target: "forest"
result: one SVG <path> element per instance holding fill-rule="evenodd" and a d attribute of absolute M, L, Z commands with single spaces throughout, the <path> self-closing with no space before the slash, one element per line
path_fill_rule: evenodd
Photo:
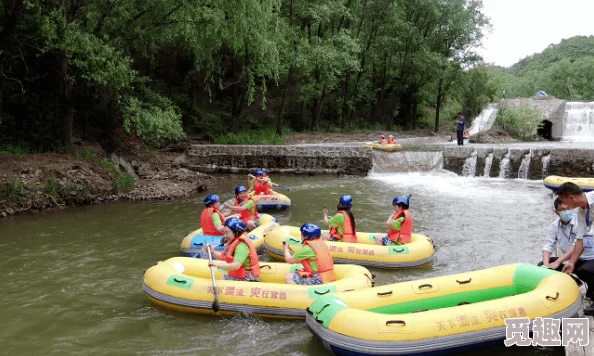
<path fill-rule="evenodd" d="M 216 140 L 229 133 L 263 131 L 276 137 L 288 131 L 347 131 L 357 129 L 408 129 L 439 126 L 453 120 L 456 112 L 462 110 L 471 118 L 493 97 L 494 89 L 488 88 L 487 71 L 474 51 L 489 25 L 479 0 L 130 0 L 4 0 L 0 13 L 0 139 L 4 143 L 25 145 L 39 151 L 69 151 L 77 139 L 94 139 L 115 150 L 123 137 L 131 133 L 152 147 L 163 146 L 185 136 L 201 136 Z"/>

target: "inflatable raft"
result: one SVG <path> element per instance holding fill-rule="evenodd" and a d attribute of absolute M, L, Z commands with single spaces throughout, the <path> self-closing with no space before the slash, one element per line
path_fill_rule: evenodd
<path fill-rule="evenodd" d="M 380 150 L 388 152 L 393 152 L 400 151 L 403 147 L 399 144 L 380 144 L 376 142 L 367 142 L 362 144 L 365 146 L 372 147 L 373 149 Z"/>
<path fill-rule="evenodd" d="M 331 242 L 327 241 L 330 251 L 335 263 L 351 263 L 369 267 L 386 268 L 403 268 L 420 266 L 432 262 L 434 254 L 434 249 L 432 241 L 423 235 L 413 234 L 411 243 L 399 246 L 383 246 L 375 245 L 375 235 L 386 235 L 386 233 L 381 234 L 357 232 L 358 243 Z M 286 241 L 295 253 L 302 248 L 300 230 L 296 227 L 283 225 L 269 232 L 265 237 L 264 250 L 277 260 L 284 260 L 282 241 Z"/>
<path fill-rule="evenodd" d="M 309 307 L 306 322 L 311 332 L 322 340 L 323 345 L 338 355 L 422 355 L 451 353 L 494 344 L 501 345 L 506 337 L 505 318 L 563 318 L 576 316 L 581 304 L 580 289 L 570 276 L 553 270 L 526 264 L 512 264 L 477 271 L 389 285 L 351 293 L 339 293 L 318 299 Z"/>
<path fill-rule="evenodd" d="M 577 184 L 584 192 L 588 192 L 594 190 L 594 178 L 579 177 L 577 178 L 558 176 L 549 176 L 544 179 L 544 186 L 552 190 L 556 191 L 560 185 L 566 182 L 571 182 Z"/>
<path fill-rule="evenodd" d="M 245 312 L 261 316 L 282 317 L 304 317 L 306 309 L 314 299 L 325 294 L 340 291 L 349 291 L 370 288 L 373 282 L 371 273 L 363 267 L 354 265 L 336 265 L 335 270 L 338 280 L 327 284 L 313 286 L 285 285 L 285 275 L 302 266 L 283 263 L 260 262 L 260 282 L 227 281 L 218 279 L 227 271 L 219 269 L 216 273 L 216 282 L 220 305 L 218 313 L 224 315 Z M 143 290 L 155 304 L 179 311 L 206 314 L 214 314 L 213 308 L 214 292 L 208 260 L 183 257 L 176 257 L 158 263 L 146 271 L 144 275 Z"/>
<path fill-rule="evenodd" d="M 211 236 L 202 234 L 202 229 L 198 229 L 198 230 L 191 232 L 182 240 L 180 248 L 183 256 L 202 258 L 203 249 L 206 243 L 214 245 L 216 250 L 222 251 L 224 247 L 224 243 L 223 236 Z M 260 252 L 261 252 L 264 242 L 264 238 L 267 233 L 279 226 L 275 218 L 268 214 L 260 214 L 259 225 L 248 234 L 255 248 Z"/>
<path fill-rule="evenodd" d="M 285 195 L 278 193 L 274 193 L 276 194 L 258 195 L 252 194 L 251 197 L 255 201 L 258 211 L 269 210 L 286 210 L 290 208 L 291 204 L 291 200 Z"/>

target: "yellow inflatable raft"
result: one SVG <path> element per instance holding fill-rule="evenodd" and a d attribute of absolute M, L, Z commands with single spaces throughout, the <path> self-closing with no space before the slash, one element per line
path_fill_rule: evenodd
<path fill-rule="evenodd" d="M 399 246 L 383 246 L 375 245 L 375 235 L 386 235 L 385 233 L 381 234 L 357 232 L 358 243 L 327 242 L 335 263 L 351 263 L 369 267 L 386 268 L 403 268 L 420 266 L 432 262 L 434 254 L 434 249 L 432 241 L 423 235 L 413 234 L 411 243 Z M 269 232 L 265 237 L 264 248 L 274 259 L 284 260 L 282 241 L 286 241 L 295 253 L 302 248 L 299 227 L 287 226 L 283 225 Z"/>
<path fill-rule="evenodd" d="M 578 177 L 577 178 L 558 176 L 549 176 L 544 179 L 544 186 L 552 190 L 556 191 L 560 185 L 566 182 L 570 182 L 574 183 L 580 187 L 584 192 L 588 192 L 594 190 L 594 178 Z"/>
<path fill-rule="evenodd" d="M 388 152 L 393 152 L 400 151 L 403 147 L 399 144 L 380 144 L 376 142 L 367 142 L 362 144 L 365 146 L 372 147 L 373 149 L 380 150 Z"/>
<path fill-rule="evenodd" d="M 291 205 L 291 200 L 285 195 L 278 193 L 274 193 L 276 194 L 258 195 L 252 194 L 251 197 L 255 201 L 258 211 L 269 210 L 287 210 Z"/>
<path fill-rule="evenodd" d="M 576 316 L 581 304 L 579 287 L 569 275 L 545 268 L 526 264 L 512 264 L 477 271 L 394 284 L 351 293 L 339 293 L 319 298 L 309 307 L 306 322 L 311 332 L 322 340 L 324 345 L 337 354 L 393 355 L 438 354 L 456 352 L 471 348 L 494 344 L 501 345 L 506 337 L 505 318 L 560 318 Z"/>
<path fill-rule="evenodd" d="M 198 230 L 191 232 L 182 240 L 180 248 L 183 256 L 194 257 L 201 258 L 203 249 L 206 243 L 214 245 L 216 250 L 222 251 L 224 247 L 224 242 L 222 236 L 210 236 L 202 234 L 202 229 L 198 229 Z M 264 242 L 264 238 L 267 233 L 279 226 L 278 223 L 274 217 L 268 214 L 260 214 L 259 225 L 248 234 L 255 248 L 260 252 L 262 249 Z"/>
<path fill-rule="evenodd" d="M 285 284 L 285 275 L 294 271 L 302 265 L 291 265 L 284 263 L 260 262 L 260 282 L 227 281 L 218 279 L 226 272 L 222 270 L 216 271 L 216 282 L 220 305 L 219 314 L 231 314 L 239 312 L 246 312 L 262 316 L 281 317 L 304 317 L 306 309 L 314 299 L 325 294 L 340 291 L 351 291 L 372 287 L 372 274 L 364 267 L 353 265 L 336 265 L 335 270 L 338 280 L 327 284 L 312 286 L 290 285 Z M 208 260 L 183 257 L 176 257 L 158 263 L 146 271 L 144 275 L 143 289 L 151 301 L 158 305 L 179 311 L 206 314 L 213 314 L 212 306 L 214 298 L 214 292 Z"/>

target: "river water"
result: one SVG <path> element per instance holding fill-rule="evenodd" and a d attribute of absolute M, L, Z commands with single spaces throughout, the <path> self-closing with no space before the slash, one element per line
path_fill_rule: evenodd
<path fill-rule="evenodd" d="M 319 341 L 313 338 L 302 321 L 264 320 L 247 316 L 221 318 L 183 314 L 156 307 L 144 295 L 141 288 L 143 272 L 157 261 L 179 255 L 179 245 L 185 234 L 198 228 L 203 196 L 217 192 L 223 199 L 229 198 L 235 185 L 244 183 L 244 176 L 228 176 L 218 180 L 213 191 L 184 200 L 149 202 L 120 202 L 0 219 L 0 321 L 0 354 L 11 355 L 86 355 L 90 354 L 129 355 L 209 355 L 214 353 L 240 355 L 328 355 Z M 358 231 L 383 231 L 385 221 L 392 211 L 391 200 L 396 195 L 412 194 L 411 200 L 415 232 L 427 235 L 436 242 L 436 261 L 426 268 L 390 271 L 374 270 L 377 285 L 479 269 L 515 262 L 539 262 L 546 227 L 553 218 L 551 192 L 539 181 L 467 178 L 441 171 L 428 173 L 374 174 L 368 177 L 296 176 L 272 177 L 279 183 L 291 187 L 292 208 L 275 215 L 282 224 L 299 225 L 307 221 L 322 223 L 322 207 L 335 208 L 340 194 L 349 193 L 354 197 L 354 210 Z M 506 348 L 502 346 L 468 353 L 464 355 L 497 355 L 504 352 L 514 355 L 563 355 L 563 348 Z"/>

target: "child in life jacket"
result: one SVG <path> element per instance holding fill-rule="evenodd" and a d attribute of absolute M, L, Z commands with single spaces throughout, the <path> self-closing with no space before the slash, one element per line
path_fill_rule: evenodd
<path fill-rule="evenodd" d="M 254 282 L 258 282 L 260 273 L 259 262 L 256 250 L 246 232 L 246 225 L 240 220 L 236 218 L 230 218 L 225 222 L 224 231 L 224 236 L 226 244 L 222 253 L 214 250 L 211 244 L 207 247 L 216 260 L 209 261 L 208 265 L 216 268 L 220 268 L 229 271 L 222 278 L 226 280 L 230 280 Z"/>
<path fill-rule="evenodd" d="M 413 225 L 412 214 L 409 209 L 410 202 L 409 197 L 403 196 L 398 196 L 393 199 L 393 204 L 395 212 L 394 214 L 390 216 L 386 222 L 388 228 L 388 232 L 387 236 L 376 236 L 376 244 L 388 246 L 391 245 L 400 245 L 410 243 L 412 239 L 412 231 Z"/>
<path fill-rule="evenodd" d="M 236 186 L 235 191 L 236 199 L 234 205 L 230 207 L 233 211 L 239 213 L 239 219 L 245 223 L 247 227 L 250 231 L 256 228 L 258 225 L 259 216 L 255 202 L 248 194 L 248 189 L 244 186 Z"/>
<path fill-rule="evenodd" d="M 203 231 L 202 234 L 208 236 L 223 236 L 225 217 L 219 210 L 220 206 L 220 197 L 217 195 L 211 194 L 204 199 L 205 208 L 201 215 L 201 227 Z"/>
<path fill-rule="evenodd" d="M 274 192 L 272 189 L 272 184 L 269 178 L 265 177 L 263 171 L 258 169 L 255 173 L 255 177 L 251 180 L 250 185 L 250 191 L 253 191 L 257 195 L 264 195 L 273 194 Z"/>
<path fill-rule="evenodd" d="M 379 144 L 387 144 L 388 142 L 385 138 L 385 136 L 383 135 L 380 136 Z"/>
<path fill-rule="evenodd" d="M 338 241 L 342 242 L 357 243 L 355 218 L 350 210 L 352 206 L 353 198 L 349 195 L 342 195 L 339 199 L 336 215 L 329 219 L 328 218 L 328 210 L 324 208 L 324 221 L 326 225 L 330 227 L 330 231 L 322 235 L 321 239 L 328 241 Z"/>
<path fill-rule="evenodd" d="M 396 144 L 396 140 L 395 142 L 394 137 L 393 135 L 389 135 L 388 138 L 388 139 L 387 143 L 390 144 Z"/>
<path fill-rule="evenodd" d="M 312 285 L 316 285 L 333 282 L 336 278 L 333 260 L 329 250 L 325 242 L 320 239 L 321 230 L 319 226 L 311 223 L 304 223 L 300 229 L 303 248 L 292 255 L 288 245 L 283 240 L 285 262 L 292 264 L 301 263 L 304 268 L 302 272 L 298 270 L 294 273 L 288 273 L 285 278 L 286 284 Z"/>

